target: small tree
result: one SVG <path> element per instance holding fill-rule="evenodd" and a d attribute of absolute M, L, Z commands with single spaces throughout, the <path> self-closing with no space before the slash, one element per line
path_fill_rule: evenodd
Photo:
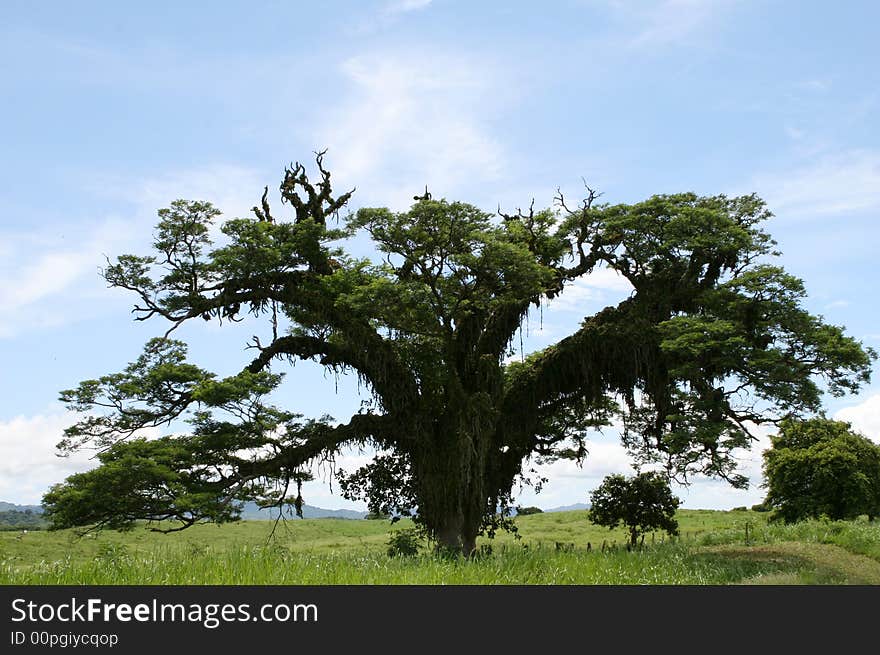
<path fill-rule="evenodd" d="M 771 439 L 772 447 L 764 452 L 764 471 L 768 493 L 764 504 L 776 511 L 776 516 L 786 522 L 794 522 L 806 518 L 824 516 L 837 520 L 850 519 L 866 513 L 871 520 L 880 512 L 880 447 L 865 437 L 853 432 L 849 423 L 821 418 L 806 420 L 788 420 L 781 423 L 779 434 Z"/>
<path fill-rule="evenodd" d="M 667 477 L 660 473 L 652 472 L 645 472 L 629 478 L 619 474 L 607 476 L 599 487 L 592 492 L 589 516 L 592 523 L 613 529 L 622 523 L 629 532 L 630 546 L 635 546 L 640 536 L 654 529 L 662 529 L 672 536 L 678 534 L 678 524 L 674 516 L 681 501 L 672 494 Z"/>

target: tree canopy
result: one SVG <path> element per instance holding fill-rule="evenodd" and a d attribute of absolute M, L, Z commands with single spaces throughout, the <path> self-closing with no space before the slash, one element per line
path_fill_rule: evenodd
<path fill-rule="evenodd" d="M 824 516 L 833 519 L 850 519 L 866 514 L 872 519 L 880 513 L 880 445 L 853 431 L 850 423 L 818 417 L 807 420 L 786 420 L 781 423 L 779 433 L 771 438 L 772 447 L 764 452 L 765 483 L 768 493 L 764 504 L 775 511 L 777 516 L 787 522 Z"/>
<path fill-rule="evenodd" d="M 681 501 L 672 493 L 667 476 L 658 472 L 643 472 L 629 478 L 619 474 L 606 476 L 601 485 L 591 493 L 589 516 L 592 523 L 612 529 L 622 524 L 629 532 L 630 546 L 636 546 L 639 537 L 652 530 L 661 529 L 671 535 L 678 535 L 678 524 L 674 515 Z"/>
<path fill-rule="evenodd" d="M 302 503 L 298 489 L 315 463 L 350 445 L 371 446 L 380 454 L 365 468 L 341 474 L 348 497 L 367 499 L 371 511 L 394 515 L 409 513 L 442 545 L 470 554 L 477 536 L 502 524 L 516 483 L 527 480 L 533 462 L 587 457 L 586 433 L 618 414 L 624 418 L 623 441 L 638 463 L 659 463 L 679 481 L 696 474 L 722 477 L 738 487 L 748 483 L 736 470 L 736 450 L 751 445 L 749 426 L 819 409 L 823 386 L 839 396 L 868 381 L 874 352 L 803 308 L 804 284 L 772 263 L 774 242 L 761 226 L 771 215 L 758 196 L 657 195 L 637 204 L 601 204 L 592 190 L 575 206 L 559 194 L 553 208 L 492 214 L 464 202 L 418 196 L 407 212 L 371 207 L 348 212 L 352 191 L 336 195 L 320 152 L 315 183 L 299 163 L 286 168 L 279 193 L 293 215 L 286 221 L 268 203 L 268 188 L 251 216 L 222 222 L 223 243 L 212 243 L 210 227 L 221 213 L 209 203 L 179 200 L 160 211 L 152 255 L 122 255 L 102 271 L 108 285 L 134 293 L 136 320 L 158 319 L 168 331 L 147 343 L 141 356 L 122 370 L 61 393 L 61 399 L 84 417 L 66 432 L 59 449 L 98 448 L 101 465 L 52 489 L 45 501 L 56 527 L 91 524 L 121 527 L 137 519 L 177 519 L 181 528 L 198 521 L 235 519 L 235 501 L 253 497 L 266 504 Z M 628 299 L 585 318 L 572 334 L 518 362 L 509 360 L 516 337 L 529 311 L 560 295 L 568 286 L 604 267 L 621 274 L 634 288 Z M 331 371 L 356 374 L 371 398 L 345 420 L 300 415 L 305 408 L 277 408 L 268 400 L 283 378 L 276 368 L 299 359 L 314 360 Z M 246 313 L 265 319 L 264 330 L 250 345 L 254 353 L 237 374 L 221 378 L 187 360 L 186 343 L 170 338 L 174 330 L 190 319 L 234 321 Z M 347 251 L 352 238 L 369 236 L 377 256 L 356 257 Z M 179 432 L 158 440 L 141 440 L 140 430 L 159 427 Z"/>

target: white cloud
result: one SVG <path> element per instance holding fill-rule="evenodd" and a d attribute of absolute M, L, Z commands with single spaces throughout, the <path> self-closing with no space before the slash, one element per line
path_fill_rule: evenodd
<path fill-rule="evenodd" d="M 44 229 L 18 233 L 0 233 L 4 246 L 0 266 L 0 339 L 11 338 L 30 330 L 56 328 L 99 315 L 112 299 L 98 273 L 108 255 L 112 261 L 118 254 L 129 251 L 146 253 L 157 218 L 156 211 L 178 198 L 210 201 L 225 213 L 212 233 L 217 238 L 223 218 L 250 215 L 250 208 L 258 203 L 264 185 L 268 182 L 254 170 L 228 165 L 212 165 L 143 179 L 130 179 L 107 175 L 93 176 L 82 183 L 101 202 L 123 203 L 128 209 L 117 209 L 117 213 L 85 227 L 72 227 L 66 235 L 59 232 L 47 233 Z M 275 191 L 273 205 L 280 214 L 280 201 Z M 277 175 L 273 186 L 277 190 Z"/>
<path fill-rule="evenodd" d="M 481 113 L 490 99 L 492 87 L 500 82 L 496 73 L 488 71 L 486 62 L 477 63 L 457 56 L 407 53 L 402 55 L 381 55 L 356 57 L 343 62 L 342 71 L 350 86 L 349 94 L 338 110 L 327 113 L 325 124 L 317 129 L 319 143 L 326 144 L 335 179 L 345 187 L 358 186 L 357 201 L 361 203 L 378 203 L 402 210 L 410 205 L 413 197 L 428 185 L 436 197 L 449 197 L 462 188 L 500 178 L 504 165 L 502 146 L 486 132 Z"/>
<path fill-rule="evenodd" d="M 751 185 L 767 202 L 770 209 L 781 218 L 796 219 L 825 216 L 880 208 L 880 151 L 859 149 L 822 155 L 811 162 L 786 171 L 780 171 L 757 176 Z"/>
<path fill-rule="evenodd" d="M 750 449 L 737 451 L 735 454 L 739 462 L 738 472 L 750 479 L 750 487 L 757 488 L 763 483 L 763 452 L 771 447 L 771 434 L 775 431 L 774 427 L 766 425 L 756 425 L 749 422 L 747 426 L 756 439 L 752 444 Z"/>
<path fill-rule="evenodd" d="M 30 330 L 61 326 L 92 315 L 95 311 L 94 297 L 96 289 L 103 286 L 97 271 L 104 263 L 104 253 L 119 243 L 126 231 L 124 225 L 110 218 L 91 229 L 67 239 L 61 234 L 48 235 L 38 231 L 25 234 L 7 233 L 0 235 L 11 246 L 0 262 L 0 339 L 13 337 Z"/>
<path fill-rule="evenodd" d="M 19 416 L 6 421 L 0 421 L 0 500 L 22 504 L 39 504 L 43 495 L 51 485 L 62 481 L 69 475 L 92 468 L 95 464 L 88 453 L 79 453 L 63 458 L 56 455 L 55 446 L 62 438 L 64 429 L 75 422 L 75 415 L 64 413 L 52 413 L 27 417 Z"/>
<path fill-rule="evenodd" d="M 855 430 L 874 441 L 880 444 L 880 392 L 868 397 L 859 404 L 839 410 L 834 415 L 835 419 L 846 421 L 850 422 Z"/>
<path fill-rule="evenodd" d="M 523 505 L 534 505 L 545 508 L 587 502 L 589 493 L 600 484 L 605 476 L 617 473 L 628 475 L 635 474 L 630 464 L 630 458 L 623 447 L 618 441 L 601 439 L 587 444 L 589 453 L 581 466 L 570 460 L 560 460 L 551 464 L 547 464 L 534 467 L 538 474 L 547 479 L 540 494 L 535 494 L 531 488 L 524 487 L 517 497 L 516 502 Z"/>
<path fill-rule="evenodd" d="M 14 266 L 12 258 L 6 259 L 0 277 L 0 314 L 5 317 L 0 324 L 0 336 L 15 331 L 9 316 L 18 313 L 28 306 L 64 291 L 94 263 L 85 252 L 59 251 L 44 254 L 20 268 Z"/>
<path fill-rule="evenodd" d="M 631 459 L 625 449 L 618 441 L 599 441 L 587 443 L 588 454 L 581 467 L 573 460 L 561 460 L 548 465 L 541 466 L 537 469 L 551 478 L 601 479 L 610 474 L 617 473 L 633 474 L 634 470 L 631 465 Z"/>
<path fill-rule="evenodd" d="M 759 487 L 754 480 L 748 489 L 735 489 L 723 480 L 701 480 L 687 487 L 673 485 L 673 492 L 681 501 L 681 507 L 685 509 L 706 509 L 727 510 L 740 506 L 750 507 L 755 504 L 762 502 L 766 495 L 766 491 Z"/>
<path fill-rule="evenodd" d="M 587 276 L 579 278 L 567 286 L 559 296 L 548 303 L 548 310 L 566 312 L 584 311 L 592 302 L 605 303 L 608 295 L 621 298 L 632 291 L 633 287 L 627 279 L 616 271 L 606 267 L 595 270 Z"/>
<path fill-rule="evenodd" d="M 603 267 L 595 270 L 588 275 L 579 279 L 579 281 L 588 286 L 597 289 L 613 292 L 630 293 L 633 289 L 631 283 L 621 274 L 615 270 L 607 267 Z"/>
<path fill-rule="evenodd" d="M 599 301 L 601 297 L 601 292 L 584 281 L 584 280 L 580 279 L 569 284 L 559 296 L 549 301 L 547 305 L 548 310 L 553 310 L 565 312 L 578 311 L 584 311 L 585 307 L 595 301 Z"/>
<path fill-rule="evenodd" d="M 589 453 L 581 468 L 574 462 L 565 460 L 537 468 L 548 480 L 541 493 L 536 495 L 531 489 L 524 489 L 518 502 L 545 508 L 579 502 L 588 502 L 589 493 L 598 486 L 607 475 L 614 474 L 632 475 L 636 472 L 631 465 L 631 458 L 618 440 L 613 426 L 604 434 L 588 444 Z M 729 509 L 735 506 L 750 506 L 761 501 L 764 496 L 762 467 L 764 450 L 770 447 L 771 427 L 750 425 L 750 429 L 757 439 L 749 450 L 742 450 L 735 453 L 739 463 L 738 472 L 749 477 L 750 483 L 749 488 L 744 490 L 735 489 L 724 480 L 695 476 L 688 487 L 673 484 L 673 491 L 681 500 L 684 507 L 699 509 Z"/>

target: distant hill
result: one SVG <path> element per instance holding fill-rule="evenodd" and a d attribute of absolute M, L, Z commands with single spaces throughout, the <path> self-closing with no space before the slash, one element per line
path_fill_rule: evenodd
<path fill-rule="evenodd" d="M 303 518 L 328 518 L 355 519 L 364 519 L 367 513 L 351 510 L 344 509 L 334 510 L 317 507 L 305 504 L 302 510 Z M 241 518 L 247 520 L 275 520 L 278 516 L 278 512 L 277 508 L 260 508 L 254 501 L 245 503 L 241 513 Z M 297 518 L 292 508 L 290 513 L 285 512 L 285 516 L 289 518 Z"/>
<path fill-rule="evenodd" d="M 0 512 L 5 511 L 12 511 L 25 512 L 29 511 L 40 514 L 43 513 L 43 508 L 39 505 L 20 505 L 12 503 L 0 501 Z"/>
<path fill-rule="evenodd" d="M 338 510 L 326 509 L 309 505 L 304 505 L 303 510 L 303 518 L 328 518 L 363 519 L 367 513 L 343 509 Z M 261 509 L 253 502 L 249 502 L 244 505 L 241 517 L 246 520 L 274 520 L 278 515 L 275 509 Z M 0 501 L 0 512 L 9 512 L 43 514 L 43 508 L 38 505 L 20 505 Z M 295 513 L 290 516 L 295 517 Z"/>
<path fill-rule="evenodd" d="M 590 509 L 590 505 L 583 503 L 576 503 L 574 504 L 556 507 L 543 510 L 546 512 L 562 512 L 569 511 L 586 510 Z"/>
<path fill-rule="evenodd" d="M 41 506 L 27 505 L 21 505 L 5 502 L 0 502 L 0 531 L 15 530 L 38 530 L 47 527 L 48 523 L 42 516 L 43 510 Z"/>
<path fill-rule="evenodd" d="M 304 505 L 303 510 L 303 518 L 330 518 L 363 519 L 367 513 L 358 511 L 344 509 L 334 510 L 308 505 Z M 277 510 L 271 509 L 261 509 L 253 502 L 247 502 L 244 506 L 241 516 L 246 520 L 274 520 L 277 516 Z M 38 505 L 19 505 L 12 503 L 0 501 L 0 512 L 12 511 L 23 512 L 30 511 L 40 515 L 44 509 Z M 583 503 L 574 504 L 545 509 L 544 512 L 558 512 L 584 510 L 589 509 L 590 505 Z"/>

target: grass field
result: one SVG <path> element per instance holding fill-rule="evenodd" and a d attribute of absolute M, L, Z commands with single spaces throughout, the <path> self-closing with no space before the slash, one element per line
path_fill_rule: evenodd
<path fill-rule="evenodd" d="M 139 528 L 125 533 L 107 532 L 80 538 L 72 531 L 16 533 L 0 533 L 0 584 L 591 584 L 880 584 L 880 525 L 863 522 L 807 522 L 791 526 L 767 525 L 765 514 L 742 511 L 681 510 L 678 516 L 681 534 L 674 542 L 659 535 L 647 535 L 644 548 L 627 553 L 623 531 L 612 531 L 589 524 L 583 511 L 529 515 L 517 519 L 521 540 L 504 533 L 491 542 L 492 551 L 469 562 L 433 556 L 427 548 L 416 558 L 386 556 L 389 531 L 410 527 L 403 521 L 392 527 L 385 521 L 327 519 L 295 520 L 279 523 L 272 536 L 273 522 L 253 521 L 221 525 L 202 525 L 167 536 Z"/>

